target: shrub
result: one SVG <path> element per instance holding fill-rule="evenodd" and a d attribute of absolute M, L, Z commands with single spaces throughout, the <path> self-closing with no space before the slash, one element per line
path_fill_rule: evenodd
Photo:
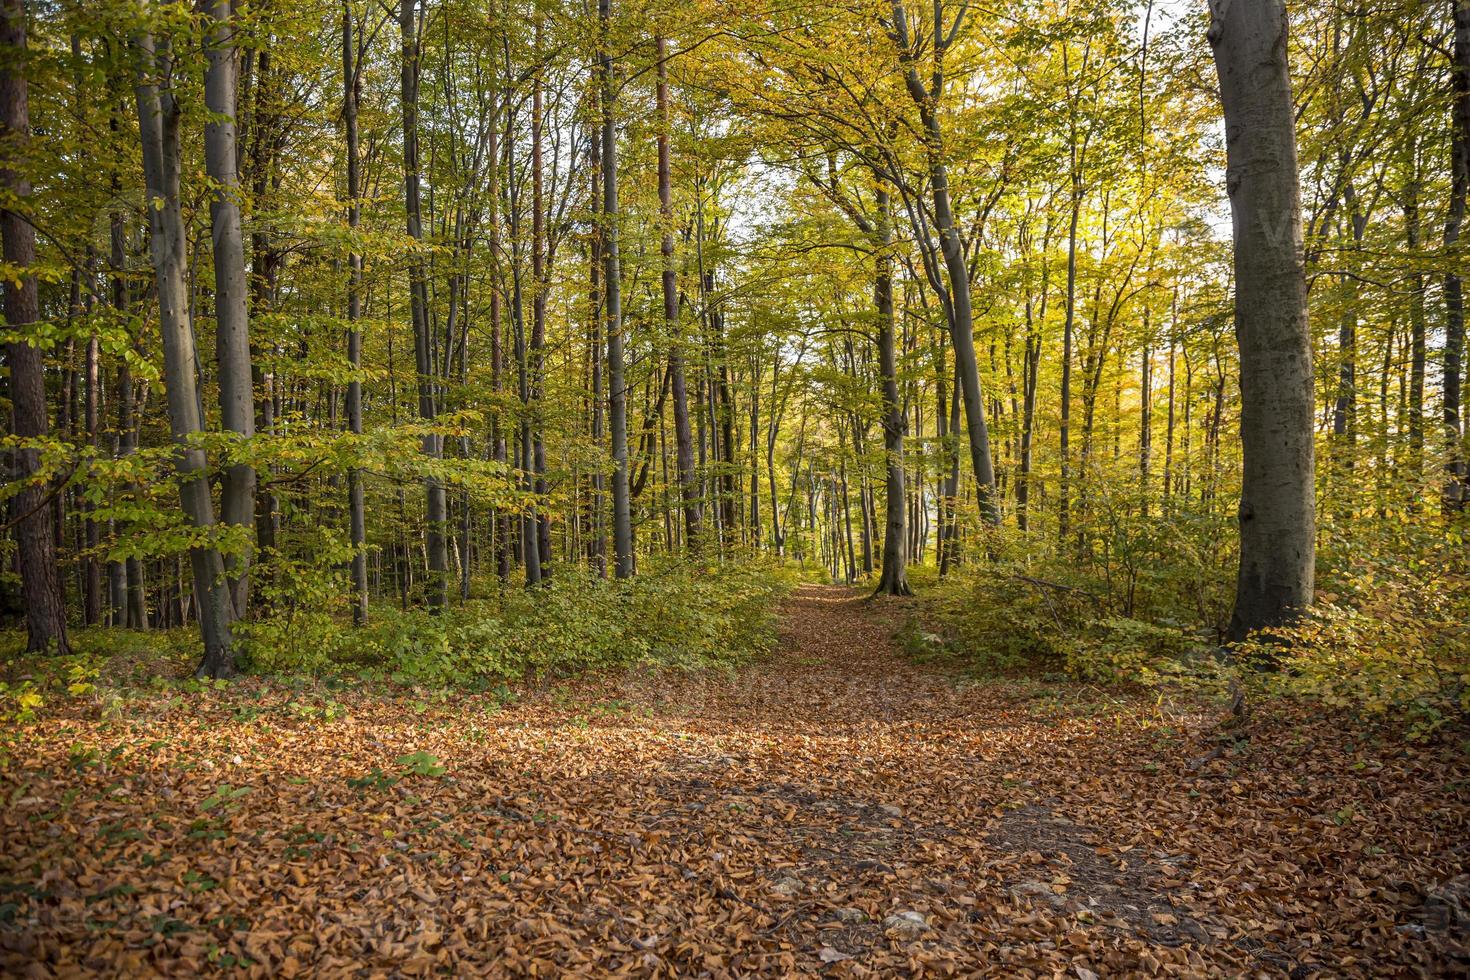
<path fill-rule="evenodd" d="M 684 667 L 733 663 L 770 649 L 775 639 L 774 600 L 792 585 L 789 574 L 766 562 L 753 560 L 701 568 L 674 562 L 648 562 L 631 581 L 604 580 L 579 567 L 558 567 L 544 586 L 534 589 L 496 583 L 485 587 L 487 595 L 432 615 L 423 610 L 374 609 L 368 626 L 354 630 L 343 617 L 283 611 L 250 627 L 251 666 L 258 670 L 320 673 L 351 666 L 378 668 L 404 681 L 439 686 L 467 686 L 483 689 L 511 679 L 552 676 L 645 663 Z"/>

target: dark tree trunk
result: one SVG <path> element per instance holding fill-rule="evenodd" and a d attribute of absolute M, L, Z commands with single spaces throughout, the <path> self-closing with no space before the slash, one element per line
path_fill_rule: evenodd
<path fill-rule="evenodd" d="M 1452 270 L 1444 277 L 1445 333 L 1442 388 L 1444 430 L 1447 447 L 1446 476 L 1442 498 L 1446 516 L 1463 512 L 1470 495 L 1470 468 L 1466 461 L 1462 412 L 1462 360 L 1465 341 L 1465 319 L 1462 275 Z M 1453 255 L 1461 236 L 1470 188 L 1470 1 L 1451 0 L 1454 30 L 1451 129 L 1452 179 L 1450 205 L 1443 238 L 1444 249 Z"/>
<path fill-rule="evenodd" d="M 48 517 L 52 488 L 34 481 L 40 468 L 40 450 L 28 447 L 13 451 L 10 463 L 11 479 L 26 486 L 10 500 L 11 519 L 14 523 L 27 628 L 27 651 L 69 654 L 64 603 L 55 550 L 56 545 Z M 5 0 L 0 6 L 0 131 L 0 141 L 12 155 L 23 149 L 30 139 L 28 80 L 25 75 L 27 30 L 24 0 Z M 37 280 L 29 271 L 35 264 L 35 232 L 27 217 L 8 207 L 0 212 L 0 238 L 3 242 L 3 258 L 12 270 L 24 270 L 18 281 L 6 275 L 4 285 L 4 311 L 8 330 L 24 335 L 40 320 Z M 49 432 L 42 350 L 23 340 L 6 343 L 12 435 L 24 440 L 45 440 Z M 0 184 L 17 207 L 23 206 L 32 189 L 27 175 L 7 166 L 0 170 Z"/>
<path fill-rule="evenodd" d="M 361 209 L 361 190 L 358 116 L 360 84 L 359 71 L 356 61 L 356 41 L 350 0 L 343 3 L 342 28 L 342 52 L 348 210 L 349 232 L 355 236 L 360 225 Z M 347 387 L 347 413 L 349 430 L 355 435 L 362 435 L 362 388 L 359 373 L 361 366 L 361 333 L 357 325 L 362 313 L 363 257 L 354 244 L 348 260 L 349 270 L 347 316 L 349 323 L 347 342 L 349 363 L 354 373 Z M 354 467 L 347 474 L 349 505 L 350 540 L 352 545 L 351 572 L 354 623 L 360 626 L 366 622 L 368 609 L 365 527 L 365 502 L 361 471 Z"/>
<path fill-rule="evenodd" d="M 626 397 L 622 327 L 617 152 L 615 114 L 616 81 L 613 76 L 614 65 L 611 53 L 611 0 L 599 0 L 598 7 L 601 30 L 601 49 L 599 53 L 603 193 L 602 214 L 604 273 L 603 282 L 608 358 L 609 415 L 613 464 L 612 485 L 615 573 L 617 578 L 630 578 L 634 573 L 627 442 Z"/>

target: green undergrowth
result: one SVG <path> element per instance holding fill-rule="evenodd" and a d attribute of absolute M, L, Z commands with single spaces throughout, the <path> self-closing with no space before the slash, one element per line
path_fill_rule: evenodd
<path fill-rule="evenodd" d="M 243 673 L 281 678 L 356 678 L 408 685 L 494 691 L 520 680 L 567 676 L 581 672 L 640 665 L 676 668 L 735 665 L 775 648 L 778 601 L 794 587 L 798 576 L 784 566 L 756 558 L 702 566 L 646 561 L 633 581 L 604 580 L 583 569 L 558 566 L 546 584 L 530 590 L 518 584 L 476 583 L 481 593 L 438 614 L 374 605 L 366 625 L 354 627 L 344 607 L 330 612 L 285 598 L 273 610 L 237 627 Z M 187 678 L 197 659 L 197 629 L 142 632 L 106 629 L 78 629 L 72 637 L 74 653 L 66 657 L 25 656 L 18 651 L 23 637 L 7 635 L 0 651 L 0 719 L 26 721 L 43 705 L 91 695 L 96 690 L 154 689 L 159 683 L 193 685 Z"/>
<path fill-rule="evenodd" d="M 259 672 L 331 673 L 346 668 L 366 668 L 407 683 L 482 689 L 503 682 L 649 663 L 665 666 L 697 666 L 735 663 L 770 649 L 775 639 L 775 600 L 790 588 L 789 576 L 770 563 L 751 561 L 695 567 L 675 563 L 647 564 L 633 581 L 604 580 L 581 568 L 558 567 L 541 587 L 488 584 L 485 595 L 452 605 L 438 616 L 423 610 L 375 609 L 367 626 L 355 629 L 337 617 L 314 612 L 282 613 L 251 624 L 245 646 L 247 668 Z"/>
<path fill-rule="evenodd" d="M 1319 547 L 1317 605 L 1296 628 L 1231 649 L 1223 640 L 1233 592 L 1234 555 L 1195 548 L 1162 549 L 1118 560 L 1119 549 L 1057 559 L 1026 554 L 1014 540 L 999 540 L 994 560 L 966 562 L 940 581 L 931 568 L 915 568 L 910 577 L 920 597 L 897 634 L 910 658 L 945 666 L 971 678 L 1032 678 L 1139 687 L 1164 695 L 1232 699 L 1243 691 L 1254 704 L 1277 698 L 1300 698 L 1367 720 L 1388 721 L 1413 738 L 1463 731 L 1470 714 L 1470 581 L 1460 538 L 1441 529 L 1391 540 L 1365 540 L 1362 529 L 1336 535 L 1330 525 Z"/>

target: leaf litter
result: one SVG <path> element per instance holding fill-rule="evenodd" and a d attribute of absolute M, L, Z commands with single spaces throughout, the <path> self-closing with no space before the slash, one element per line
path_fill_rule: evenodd
<path fill-rule="evenodd" d="M 1155 704 L 1068 685 L 969 683 L 904 659 L 892 639 L 901 602 L 868 602 L 847 588 L 805 586 L 787 603 L 782 651 L 738 671 L 618 672 L 527 692 L 512 705 L 485 694 L 432 701 L 365 687 L 330 691 L 330 710 L 302 710 L 312 695 L 257 679 L 189 698 L 141 695 L 118 711 L 78 703 L 27 726 L 0 783 L 0 968 L 12 975 L 237 973 L 252 976 L 511 974 L 682 975 L 1311 976 L 1452 975 L 1470 969 L 1464 876 L 1470 814 L 1470 767 L 1459 749 L 1379 738 L 1340 719 L 1283 702 L 1226 735 L 1210 712 L 1162 718 Z"/>

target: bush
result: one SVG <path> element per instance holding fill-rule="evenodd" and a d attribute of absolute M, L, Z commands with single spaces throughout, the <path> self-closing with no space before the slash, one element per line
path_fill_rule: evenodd
<path fill-rule="evenodd" d="M 1404 722 L 1413 736 L 1427 735 L 1470 717 L 1470 571 L 1461 530 L 1424 521 L 1325 521 L 1319 548 L 1317 606 L 1299 626 L 1225 652 L 1223 630 L 1233 594 L 1235 553 L 1222 547 L 1219 521 L 1175 509 L 1166 519 L 1096 520 L 1084 551 L 1072 540 L 1059 547 L 1054 535 L 1001 531 L 991 537 L 993 560 L 969 562 L 925 592 L 922 614 L 900 637 L 917 658 L 942 657 L 982 673 L 1061 671 L 1086 682 L 1181 686 L 1193 694 L 1221 694 L 1243 688 L 1254 697 L 1292 696 L 1312 699 L 1326 706 Z"/>
<path fill-rule="evenodd" d="M 774 601 L 790 587 L 789 576 L 771 564 L 753 560 L 697 569 L 677 563 L 646 562 L 639 576 L 631 581 L 602 580 L 583 568 L 558 567 L 545 586 L 534 589 L 496 583 L 488 587 L 488 596 L 450 607 L 437 616 L 422 610 L 374 609 L 368 626 L 355 630 L 340 616 L 283 612 L 251 625 L 251 665 L 256 670 L 320 673 L 351 666 L 379 669 L 407 682 L 483 689 L 505 681 L 648 663 L 673 666 L 727 665 L 769 650 L 775 641 Z"/>

